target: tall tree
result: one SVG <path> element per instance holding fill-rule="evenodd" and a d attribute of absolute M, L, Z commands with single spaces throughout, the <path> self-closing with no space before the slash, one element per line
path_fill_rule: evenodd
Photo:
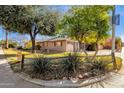
<path fill-rule="evenodd" d="M 24 8 L 23 11 L 19 12 L 17 16 L 16 15 L 16 20 L 14 21 L 18 22 L 14 25 L 17 25 L 14 27 L 16 27 L 15 29 L 21 33 L 25 33 L 29 34 L 32 42 L 32 51 L 34 54 L 35 50 L 35 39 L 37 35 L 37 34 L 48 35 L 53 35 L 56 29 L 57 19 L 58 16 L 56 12 L 47 10 L 47 7 L 41 6 L 20 6 Z"/>
<path fill-rule="evenodd" d="M 34 54 L 35 50 L 35 39 L 37 35 L 38 34 L 47 35 L 45 34 L 50 35 L 54 34 L 54 33 L 56 29 L 57 19 L 58 15 L 57 12 L 53 11 L 51 11 L 45 6 L 1 6 L 2 18 L 1 16 L 2 23 L 0 24 L 2 24 L 6 27 L 8 27 L 8 24 L 10 28 L 14 31 L 16 31 L 20 33 L 24 33 L 29 34 L 32 42 L 32 51 Z M 4 16 L 6 17 L 5 18 L 9 19 L 9 20 L 7 23 L 3 18 L 4 14 L 8 14 Z M 12 7 L 9 10 L 11 11 L 6 11 L 6 7 Z M 3 23 L 4 21 L 5 23 L 5 24 Z M 5 25 L 6 23 L 7 25 L 7 26 Z"/>
<path fill-rule="evenodd" d="M 12 19 L 14 16 L 15 15 L 11 13 L 15 13 L 15 11 L 13 7 L 14 6 L 0 6 L 0 25 L 4 26 L 6 33 L 5 31 L 6 39 L 6 48 L 8 48 L 8 34 L 11 30 L 12 32 L 11 27 Z"/>
<path fill-rule="evenodd" d="M 97 46 L 96 52 L 93 58 L 94 59 L 98 51 L 98 44 L 99 40 L 103 39 L 107 34 L 108 36 L 109 26 L 109 21 L 108 23 L 109 14 L 108 12 L 110 11 L 112 7 L 110 6 L 82 6 L 84 7 L 81 6 L 77 7 L 72 7 L 70 11 L 69 9 L 69 14 L 68 12 L 66 16 L 65 14 L 63 21 L 62 19 L 62 26 L 66 28 L 68 30 L 66 30 L 68 35 L 72 38 L 78 40 L 80 48 L 81 49 L 83 49 L 83 51 L 86 55 L 87 57 L 88 55 L 88 54 L 85 47 L 85 43 L 86 43 L 90 40 L 86 40 L 90 37 L 92 37 L 89 39 L 95 39 L 91 42 L 95 42 L 96 44 L 96 48 Z M 82 43 L 84 43 L 84 46 L 82 46 Z"/>

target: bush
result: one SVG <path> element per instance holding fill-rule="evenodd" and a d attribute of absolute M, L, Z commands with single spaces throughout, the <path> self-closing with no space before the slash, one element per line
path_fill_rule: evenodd
<path fill-rule="evenodd" d="M 40 45 L 36 45 L 36 49 L 39 50 L 41 49 L 41 46 Z"/>
<path fill-rule="evenodd" d="M 51 71 L 50 67 L 51 69 L 51 63 L 49 59 L 44 57 L 45 56 L 36 56 L 33 61 L 32 68 L 33 66 L 33 72 L 40 74 L 42 74 L 44 76 L 48 73 L 46 72 L 50 72 Z"/>
<path fill-rule="evenodd" d="M 67 79 L 68 78 L 73 75 L 74 75 L 78 72 L 79 68 L 79 63 L 80 65 L 81 61 L 79 57 L 77 57 L 77 54 L 72 54 L 70 53 L 66 59 L 63 59 L 61 63 L 62 63 L 62 74 L 66 74 Z"/>
<path fill-rule="evenodd" d="M 25 47 L 23 48 L 30 49 L 32 48 L 32 43 L 33 42 L 29 41 L 25 43 Z"/>
<path fill-rule="evenodd" d="M 23 49 L 22 46 L 18 46 L 17 49 L 19 50 Z"/>
<path fill-rule="evenodd" d="M 9 44 L 8 47 L 11 48 L 15 48 L 15 45 L 13 44 Z"/>
<path fill-rule="evenodd" d="M 122 66 L 122 59 L 118 57 L 116 57 L 117 70 L 120 70 Z M 111 64 L 108 64 L 107 68 L 108 66 L 108 69 L 113 70 L 113 63 L 109 63 Z"/>

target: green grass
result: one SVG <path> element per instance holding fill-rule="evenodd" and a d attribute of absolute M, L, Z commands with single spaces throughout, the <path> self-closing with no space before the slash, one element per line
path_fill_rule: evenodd
<path fill-rule="evenodd" d="M 25 54 L 25 58 L 33 58 L 37 55 L 41 55 L 40 56 L 44 55 L 46 57 L 63 57 L 68 55 L 68 52 L 58 53 L 51 54 L 47 54 L 37 53 L 33 54 L 30 52 L 21 51 L 21 54 Z M 20 53 L 20 51 L 12 49 L 4 49 L 4 52 L 8 61 L 12 63 L 18 62 L 17 55 L 19 51 Z"/>

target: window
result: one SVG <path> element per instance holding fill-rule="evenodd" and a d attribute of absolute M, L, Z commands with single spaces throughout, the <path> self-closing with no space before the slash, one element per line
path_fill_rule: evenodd
<path fill-rule="evenodd" d="M 62 46 L 62 41 L 56 41 L 55 43 L 54 41 L 54 46 Z"/>

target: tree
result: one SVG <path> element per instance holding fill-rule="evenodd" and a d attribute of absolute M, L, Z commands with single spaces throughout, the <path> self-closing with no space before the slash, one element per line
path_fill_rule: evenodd
<path fill-rule="evenodd" d="M 32 43 L 33 42 L 30 41 L 26 42 L 24 48 L 26 49 L 30 49 L 32 47 Z"/>
<path fill-rule="evenodd" d="M 67 15 L 65 15 L 63 20 L 62 21 L 62 27 L 64 27 L 66 29 L 68 36 L 76 40 L 78 40 L 80 48 L 81 49 L 83 49 L 83 51 L 87 57 L 88 55 L 88 54 L 85 47 L 85 44 L 89 42 L 89 41 L 93 43 L 93 42 L 97 44 L 96 45 L 97 49 L 95 54 L 93 58 L 94 59 L 98 51 L 98 43 L 101 39 L 105 38 L 106 35 L 108 35 L 109 27 L 110 27 L 109 24 L 109 13 L 108 13 L 111 9 L 113 7 L 109 6 L 82 6 L 84 7 L 78 6 L 80 7 L 72 7 L 69 11 Z M 82 46 L 82 43 L 84 43 L 84 46 Z M 91 41 L 89 40 L 94 39 Z"/>
<path fill-rule="evenodd" d="M 116 44 L 115 48 L 118 50 L 116 51 L 121 51 L 122 49 L 122 39 L 119 37 L 118 36 L 115 40 L 115 46 Z"/>
<path fill-rule="evenodd" d="M 57 13 L 52 11 L 52 12 L 48 10 L 47 9 L 46 7 L 42 6 L 25 6 L 23 11 L 19 12 L 16 19 L 16 22 L 18 22 L 15 27 L 16 27 L 15 29 L 21 33 L 25 33 L 29 34 L 32 42 L 32 51 L 34 54 L 35 50 L 35 39 L 37 35 L 37 34 L 48 35 L 53 35 L 56 29 L 57 17 L 58 16 Z"/>
<path fill-rule="evenodd" d="M 14 48 L 19 44 L 17 42 L 12 40 L 8 40 L 8 48 Z M 5 45 L 6 44 L 6 40 L 1 40 L 0 43 L 1 45 Z"/>
<path fill-rule="evenodd" d="M 12 31 L 11 26 L 12 20 L 13 22 L 12 18 L 14 17 L 14 13 L 16 13 L 16 10 L 14 10 L 13 6 L 0 6 L 0 23 L 3 27 L 4 25 L 4 28 L 6 32 L 5 31 L 6 35 L 6 48 L 8 48 L 8 32 L 11 32 Z"/>
<path fill-rule="evenodd" d="M 37 35 L 38 34 L 47 35 L 45 34 L 50 35 L 54 34 L 55 30 L 56 30 L 57 18 L 58 16 L 56 12 L 54 11 L 52 11 L 48 10 L 48 8 L 44 6 L 10 6 L 12 7 L 9 12 L 11 14 L 7 14 L 9 13 L 5 11 L 2 11 L 2 8 L 1 11 L 5 13 L 2 14 L 5 14 L 7 13 L 6 17 L 12 19 L 8 22 L 11 22 L 11 24 L 7 23 L 7 25 L 9 24 L 13 31 L 16 31 L 20 33 L 29 34 L 32 42 L 32 51 L 34 54 L 35 50 L 35 39 Z M 5 27 L 9 27 L 7 26 L 6 25 L 2 23 Z M 11 18 L 8 16 L 12 15 Z M 6 6 L 4 7 L 3 5 L 4 9 Z"/>

